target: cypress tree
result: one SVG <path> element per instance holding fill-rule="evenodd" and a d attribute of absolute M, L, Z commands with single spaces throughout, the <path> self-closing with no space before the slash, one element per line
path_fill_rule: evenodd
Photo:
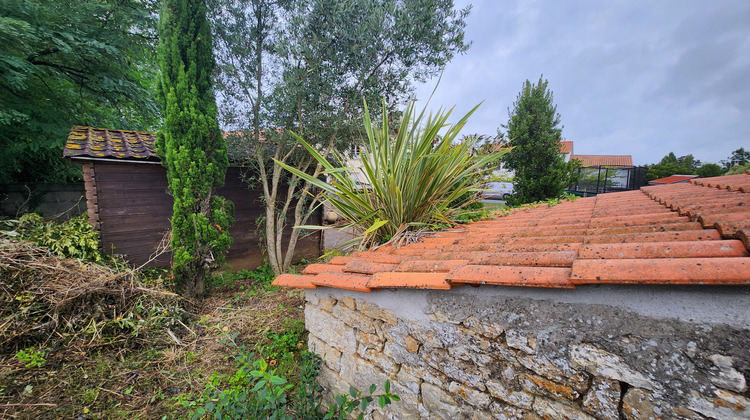
<path fill-rule="evenodd" d="M 538 83 L 534 84 L 527 80 L 513 105 L 513 109 L 509 111 L 509 121 L 505 128 L 507 129 L 508 145 L 515 147 L 502 158 L 505 166 L 515 172 L 514 181 L 514 193 L 508 201 L 512 204 L 522 204 L 560 197 L 567 186 L 571 183 L 573 170 L 578 166 L 575 162 L 566 163 L 560 149 L 561 132 L 560 117 L 553 102 L 553 94 L 548 89 L 548 82 L 540 77 Z"/>
<path fill-rule="evenodd" d="M 217 122 L 217 108 L 211 78 L 215 65 L 210 27 L 206 17 L 205 0 L 163 0 L 160 15 L 159 33 L 160 37 L 159 60 L 161 71 L 159 91 L 164 111 L 164 124 L 157 146 L 167 171 L 170 192 L 174 200 L 173 214 L 171 222 L 172 230 L 173 274 L 177 291 L 188 297 L 200 297 L 204 290 L 204 280 L 212 266 L 220 265 L 225 259 L 226 251 L 232 242 L 226 230 L 231 222 L 231 203 L 215 195 L 215 189 L 223 185 L 228 164 L 226 144 Z"/>

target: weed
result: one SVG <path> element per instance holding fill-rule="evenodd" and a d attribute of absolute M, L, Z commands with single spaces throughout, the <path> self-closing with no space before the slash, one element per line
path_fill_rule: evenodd
<path fill-rule="evenodd" d="M 35 350 L 34 347 L 29 347 L 16 353 L 16 357 L 20 362 L 25 363 L 25 367 L 29 368 L 42 367 L 46 364 L 46 352 L 39 350 Z"/>

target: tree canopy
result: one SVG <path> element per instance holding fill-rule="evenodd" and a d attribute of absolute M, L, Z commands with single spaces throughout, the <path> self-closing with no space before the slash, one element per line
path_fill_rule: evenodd
<path fill-rule="evenodd" d="M 174 200 L 172 225 L 173 274 L 178 291 L 189 297 L 200 297 L 204 291 L 204 280 L 211 266 L 223 263 L 227 249 L 232 244 L 227 229 L 231 221 L 227 202 L 214 194 L 215 189 L 223 185 L 228 164 L 226 144 L 217 122 L 217 108 L 212 85 L 212 74 L 215 66 L 211 31 L 206 16 L 205 0 L 164 0 L 160 14 L 159 37 L 159 61 L 161 72 L 159 91 L 165 117 L 163 130 L 158 139 L 157 148 L 167 171 L 170 192 Z"/>
<path fill-rule="evenodd" d="M 74 2 L 59 0 L 5 0 L 0 3 L 0 123 L 0 182 L 63 182 L 80 177 L 80 168 L 63 161 L 61 151 L 71 126 L 76 124 L 119 129 L 149 129 L 159 116 L 151 90 L 155 75 L 155 0 L 82 0 Z"/>
<path fill-rule="evenodd" d="M 513 149 L 502 158 L 506 167 L 514 171 L 514 192 L 509 201 L 514 204 L 520 204 L 560 197 L 566 187 L 572 183 L 573 172 L 577 168 L 576 161 L 566 163 L 560 149 L 560 142 L 562 138 L 562 129 L 560 125 L 560 118 L 553 100 L 553 93 L 548 88 L 548 81 L 541 77 L 535 85 L 527 80 L 509 112 L 509 120 L 506 126 L 508 143 Z"/>
<path fill-rule="evenodd" d="M 331 149 L 346 150 L 361 137 L 358 126 L 364 99 L 378 104 L 384 97 L 389 118 L 398 118 L 398 108 L 412 91 L 414 80 L 424 80 L 439 73 L 453 56 L 468 49 L 463 30 L 468 10 L 455 10 L 451 0 L 418 0 L 406 2 L 395 0 L 353 0 L 344 2 L 335 0 L 280 0 L 275 2 L 252 0 L 211 0 L 217 13 L 214 21 L 219 47 L 217 56 L 222 70 L 221 85 L 221 111 L 226 128 L 238 134 L 230 141 L 230 149 L 252 155 L 247 163 L 254 168 L 255 180 L 263 190 L 266 207 L 264 226 L 269 262 L 277 274 L 290 267 L 300 230 L 296 229 L 282 250 L 282 233 L 290 218 L 296 226 L 304 224 L 317 202 L 317 198 L 310 199 L 310 183 L 301 181 L 298 177 L 284 175 L 284 169 L 271 158 L 318 177 L 324 168 L 299 147 L 290 129 L 326 155 Z"/>

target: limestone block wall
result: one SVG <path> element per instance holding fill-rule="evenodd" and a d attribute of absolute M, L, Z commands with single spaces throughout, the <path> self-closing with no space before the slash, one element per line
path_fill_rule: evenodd
<path fill-rule="evenodd" d="M 571 291 L 553 291 L 491 287 L 453 289 L 449 292 L 404 290 L 362 293 L 323 288 L 307 292 L 305 315 L 311 349 L 326 359 L 318 381 L 333 393 L 347 393 L 350 385 L 362 391 L 374 383 L 381 388 L 387 378 L 402 400 L 382 410 L 376 407 L 368 408 L 367 418 L 420 419 L 494 418 L 645 419 L 689 418 L 750 419 L 750 394 L 747 383 L 750 372 L 750 294 L 746 288 L 600 287 Z"/>

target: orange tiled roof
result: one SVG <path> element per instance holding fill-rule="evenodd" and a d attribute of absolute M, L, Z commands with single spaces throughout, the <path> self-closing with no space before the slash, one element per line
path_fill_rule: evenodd
<path fill-rule="evenodd" d="M 63 157 L 89 157 L 146 160 L 159 160 L 155 148 L 155 137 L 153 133 L 136 131 L 99 129 L 81 126 L 73 126 L 67 140 L 63 153 Z"/>
<path fill-rule="evenodd" d="M 573 148 L 573 141 L 560 141 L 560 153 L 564 154 L 568 154 L 572 152 Z"/>
<path fill-rule="evenodd" d="M 691 179 L 698 178 L 698 175 L 672 175 L 670 176 L 650 181 L 649 184 L 653 185 L 662 184 L 671 184 L 688 182 Z"/>
<path fill-rule="evenodd" d="M 600 166 L 621 167 L 633 167 L 632 156 L 628 155 L 571 155 L 571 160 L 576 159 L 580 160 L 584 167 Z"/>
<path fill-rule="evenodd" d="M 374 251 L 356 252 L 346 257 L 336 257 L 327 264 L 311 264 L 299 275 L 283 274 L 274 281 L 273 285 L 303 288 L 329 287 L 367 292 L 385 288 L 449 289 L 464 284 L 556 288 L 569 288 L 592 284 L 625 284 L 750 285 L 750 172 L 740 175 L 692 180 L 688 183 L 646 187 L 638 191 L 603 194 L 554 206 L 515 210 L 506 216 L 470 224 L 432 235 L 421 242 L 400 248 L 386 247 Z"/>

